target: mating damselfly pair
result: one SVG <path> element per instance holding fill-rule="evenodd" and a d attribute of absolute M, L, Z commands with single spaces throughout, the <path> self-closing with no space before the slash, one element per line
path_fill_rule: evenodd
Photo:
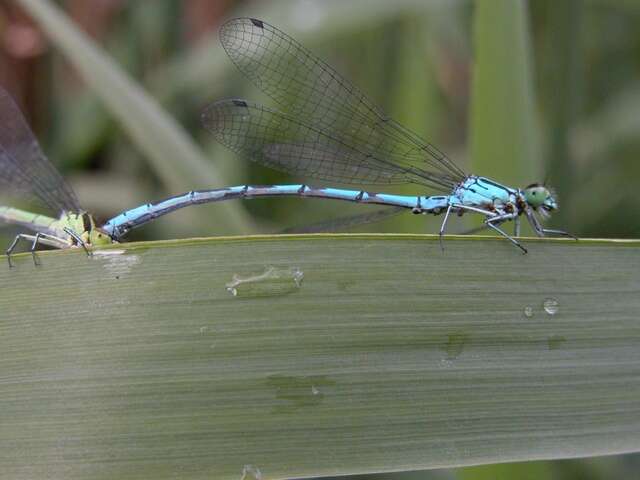
<path fill-rule="evenodd" d="M 383 113 L 381 109 L 332 68 L 280 30 L 258 19 L 237 18 L 221 26 L 220 37 L 224 49 L 240 71 L 277 103 L 281 111 L 238 99 L 229 99 L 212 103 L 202 114 L 203 125 L 223 144 L 239 154 L 264 165 L 297 175 L 344 184 L 416 184 L 444 193 L 436 196 L 407 196 L 337 188 L 317 188 L 304 184 L 263 186 L 247 185 L 190 192 L 123 212 L 101 225 L 82 209 L 73 191 L 43 154 L 19 109 L 7 93 L 0 89 L 0 193 L 36 200 L 59 214 L 57 219 L 6 206 L 0 206 L 0 220 L 27 228 L 36 234 L 18 234 L 6 252 L 10 267 L 12 253 L 21 239 L 31 242 L 32 254 L 40 243 L 58 248 L 82 247 L 89 254 L 92 247 L 121 241 L 128 231 L 175 210 L 191 205 L 240 198 L 287 196 L 324 198 L 409 209 L 416 214 L 444 214 L 440 230 L 441 238 L 451 214 L 476 213 L 483 216 L 485 226 L 496 231 L 526 253 L 526 249 L 518 242 L 520 217 L 524 216 L 538 235 L 553 234 L 571 236 L 565 232 L 543 228 L 540 220 L 558 207 L 554 196 L 544 185 L 534 184 L 522 189 L 508 187 L 484 177 L 468 175 L 436 148 Z M 514 221 L 515 235 L 511 236 L 500 227 L 507 221 Z"/>

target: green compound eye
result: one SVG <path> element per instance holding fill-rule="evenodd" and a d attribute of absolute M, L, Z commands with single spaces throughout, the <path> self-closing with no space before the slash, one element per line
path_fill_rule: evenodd
<path fill-rule="evenodd" d="M 523 192 L 526 202 L 534 209 L 542 208 L 548 211 L 557 209 L 557 203 L 552 192 L 544 186 L 536 184 L 534 184 L 525 188 Z"/>

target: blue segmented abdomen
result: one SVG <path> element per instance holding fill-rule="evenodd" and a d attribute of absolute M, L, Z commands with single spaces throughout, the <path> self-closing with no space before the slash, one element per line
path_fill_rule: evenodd
<path fill-rule="evenodd" d="M 331 188 L 317 188 L 301 184 L 291 185 L 271 185 L 267 186 L 251 185 L 243 185 L 211 190 L 193 191 L 163 200 L 154 204 L 147 204 L 124 212 L 106 222 L 102 228 L 110 235 L 115 238 L 120 237 L 133 228 L 178 209 L 191 205 L 207 203 L 238 198 L 248 198 L 286 196 L 293 196 L 330 199 L 347 201 L 359 203 L 384 205 L 408 208 L 421 213 L 439 213 L 448 207 L 450 196 L 410 196 L 368 192 L 360 190 L 354 190 Z"/>

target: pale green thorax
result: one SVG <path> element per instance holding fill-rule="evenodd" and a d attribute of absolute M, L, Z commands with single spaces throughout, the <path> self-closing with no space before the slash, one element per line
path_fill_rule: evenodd
<path fill-rule="evenodd" d="M 114 240 L 105 232 L 97 226 L 94 217 L 87 213 L 77 213 L 63 212 L 59 220 L 58 228 L 64 232 L 65 227 L 72 231 L 84 242 L 86 246 L 100 246 L 114 243 Z"/>

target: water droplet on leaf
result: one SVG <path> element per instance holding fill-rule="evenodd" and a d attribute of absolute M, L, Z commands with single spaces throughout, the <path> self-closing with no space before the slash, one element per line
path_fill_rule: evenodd
<path fill-rule="evenodd" d="M 556 314 L 558 312 L 559 308 L 559 304 L 557 300 L 553 298 L 546 298 L 543 303 L 543 307 L 545 311 L 547 314 L 552 316 Z"/>
<path fill-rule="evenodd" d="M 297 267 L 279 268 L 268 266 L 262 273 L 245 276 L 234 274 L 231 281 L 226 284 L 226 289 L 233 297 L 262 297 L 282 295 L 292 293 L 298 290 L 301 286 L 304 275 L 303 271 Z"/>
<path fill-rule="evenodd" d="M 242 471 L 242 475 L 240 480 L 262 480 L 262 474 L 258 467 L 251 465 L 244 465 Z"/>

